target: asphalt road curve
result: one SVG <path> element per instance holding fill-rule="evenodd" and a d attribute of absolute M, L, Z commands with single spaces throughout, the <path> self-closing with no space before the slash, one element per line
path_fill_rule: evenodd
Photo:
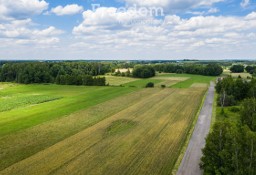
<path fill-rule="evenodd" d="M 177 173 L 177 175 L 199 175 L 203 174 L 202 170 L 200 170 L 199 163 L 200 163 L 200 159 L 202 156 L 202 148 L 204 148 L 205 144 L 205 139 L 207 135 L 209 132 L 211 121 L 212 112 L 214 97 L 214 85 L 212 82 L 209 88 L 208 93 L 204 102 L 204 104 L 200 112 L 199 117 L 187 149 L 181 163 Z"/>

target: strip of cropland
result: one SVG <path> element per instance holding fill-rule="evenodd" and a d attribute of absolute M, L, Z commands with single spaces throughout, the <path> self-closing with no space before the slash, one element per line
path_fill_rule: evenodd
<path fill-rule="evenodd" d="M 2 98 L 11 98 L 17 93 L 29 95 L 44 95 L 62 98 L 47 102 L 24 106 L 22 105 L 14 109 L 0 113 L 0 174 L 170 174 L 181 149 L 194 120 L 206 88 L 202 87 L 178 88 L 161 88 L 145 89 L 140 87 L 151 80 L 158 84 L 167 83 L 173 83 L 188 80 L 182 77 L 175 79 L 160 79 L 134 80 L 135 84 L 122 87 L 87 87 L 44 85 L 20 85 L 3 89 L 0 95 L 0 103 Z"/>
<path fill-rule="evenodd" d="M 102 87 L 88 87 L 68 86 L 46 85 L 21 85 L 2 90 L 0 95 L 0 111 L 6 105 L 1 105 L 3 103 L 8 99 L 10 101 L 14 100 L 16 101 L 21 99 L 15 98 L 21 93 L 23 97 L 26 94 L 27 97 L 37 95 L 46 95 L 51 96 L 54 98 L 61 98 L 58 100 L 54 100 L 47 103 L 42 103 L 39 105 L 30 105 L 28 104 L 22 107 L 17 106 L 17 109 L 6 111 L 0 113 L 0 136 L 2 136 L 24 129 L 28 128 L 47 121 L 52 120 L 56 118 L 62 117 L 71 113 L 97 104 L 111 99 L 131 92 L 135 91 L 135 89 L 124 88 L 114 87 L 116 88 Z"/>
<path fill-rule="evenodd" d="M 68 86 L 46 85 L 18 85 L 1 90 L 0 95 L 0 110 L 5 109 L 7 104 L 17 103 L 17 101 L 23 101 L 24 97 L 30 97 L 46 95 L 53 98 L 59 98 L 59 99 L 38 104 L 20 103 L 14 109 L 5 111 L 0 113 L 0 169 L 2 169 L 39 151 L 79 131 L 80 128 L 75 128 L 72 130 L 65 130 L 67 128 L 61 128 L 64 130 L 59 130 L 58 136 L 54 132 L 49 135 L 48 130 L 36 131 L 30 134 L 22 135 L 22 133 L 26 133 L 27 130 L 32 130 L 45 123 L 48 123 L 53 120 L 54 121 L 64 118 L 77 111 L 84 110 L 88 108 L 115 98 L 138 91 L 138 89 L 115 87 L 88 87 Z M 87 125 L 83 125 L 82 129 L 88 127 Z M 34 135 L 40 135 L 43 137 L 34 137 Z M 20 142 L 20 138 L 24 140 L 24 142 Z M 40 142 L 40 139 L 43 139 L 44 143 Z M 96 117 L 94 122 L 98 121 Z M 16 142 L 11 145 L 10 142 Z M 33 140 L 26 140 L 31 139 Z"/>
<path fill-rule="evenodd" d="M 162 90 L 158 89 L 148 90 L 144 90 L 147 95 L 140 100 L 136 100 L 134 104 L 112 115 L 92 126 L 87 128 L 68 138 L 32 156 L 9 167 L 1 172 L 1 174 L 74 174 L 168 174 L 170 173 L 178 155 L 179 151 L 197 111 L 205 90 L 198 89 L 186 89 L 182 90 L 174 89 L 166 89 Z M 48 129 L 43 126 L 42 131 Z M 53 125 L 56 121 L 51 121 Z M 71 116 L 70 120 L 73 120 Z"/>
<path fill-rule="evenodd" d="M 166 77 L 173 78 L 177 78 L 175 79 L 179 81 L 176 83 L 171 85 L 172 88 L 183 88 L 196 87 L 201 86 L 199 87 L 204 87 L 209 86 L 210 82 L 215 80 L 216 78 L 217 77 L 207 76 L 196 75 L 186 74 L 162 74 L 158 75 L 158 78 Z"/>

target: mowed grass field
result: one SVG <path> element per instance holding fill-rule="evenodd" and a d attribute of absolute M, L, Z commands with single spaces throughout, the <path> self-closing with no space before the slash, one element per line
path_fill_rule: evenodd
<path fill-rule="evenodd" d="M 170 174 L 189 131 L 207 88 L 202 86 L 193 86 L 186 88 L 159 88 L 158 85 L 165 83 L 170 86 L 190 79 L 190 77 L 173 77 L 174 73 L 159 78 L 158 76 L 152 79 L 131 81 L 122 87 L 89 87 L 46 85 L 4 85 L 0 91 L 0 127 L 0 174 Z M 150 89 L 142 88 L 148 80 L 156 82 L 156 88 Z"/>
<path fill-rule="evenodd" d="M 157 74 L 155 77 L 146 79 L 137 79 L 129 77 L 125 77 L 107 76 L 106 78 L 109 85 L 118 86 L 133 87 L 137 87 L 141 88 L 146 86 L 145 85 L 149 82 L 150 82 L 154 83 L 156 87 L 160 87 L 161 85 L 165 85 L 166 87 L 179 88 L 200 87 L 208 87 L 210 82 L 211 81 L 215 81 L 216 77 L 186 74 L 179 74 L 164 73 L 160 74 Z"/>
<path fill-rule="evenodd" d="M 173 88 L 181 88 L 198 87 L 207 87 L 211 81 L 215 81 L 216 77 L 206 76 L 195 75 L 187 74 L 161 74 L 157 76 L 158 78 L 161 77 L 176 78 L 176 79 L 178 82 L 170 86 Z"/>
<path fill-rule="evenodd" d="M 240 76 L 245 79 L 247 79 L 249 76 L 251 79 L 252 75 L 251 74 L 246 72 L 240 73 L 232 73 L 229 69 L 225 69 L 222 75 L 223 76 L 231 76 L 235 78 L 238 78 Z"/>

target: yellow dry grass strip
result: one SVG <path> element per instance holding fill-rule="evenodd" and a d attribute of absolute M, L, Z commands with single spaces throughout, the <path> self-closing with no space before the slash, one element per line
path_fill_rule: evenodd
<path fill-rule="evenodd" d="M 161 85 L 166 85 L 164 86 L 169 87 L 181 81 L 175 80 L 166 80 L 160 83 L 158 83 L 154 86 L 159 87 L 161 87 Z"/>
<path fill-rule="evenodd" d="M 208 84 L 204 83 L 195 83 L 191 85 L 191 87 L 198 88 L 207 88 L 208 86 Z"/>
<path fill-rule="evenodd" d="M 110 84 L 109 85 L 113 86 L 117 86 L 131 82 L 138 80 L 139 79 L 129 77 L 125 77 L 113 76 L 105 76 L 106 78 L 106 82 Z"/>
<path fill-rule="evenodd" d="M 156 87 L 161 87 L 161 85 L 166 85 L 164 86 L 169 87 L 173 85 L 178 83 L 179 82 L 184 81 L 190 78 L 184 77 L 154 77 L 153 79 L 163 80 L 163 82 L 159 83 L 156 84 Z"/>
<path fill-rule="evenodd" d="M 184 81 L 189 79 L 189 77 L 163 77 L 157 76 L 152 78 L 154 79 L 167 80 L 180 81 Z"/>
<path fill-rule="evenodd" d="M 190 88 L 192 89 L 165 89 L 147 98 L 108 118 L 85 130 L 46 149 L 23 161 L 17 163 L 1 172 L 1 174 L 94 174 L 170 174 L 179 152 L 187 132 L 194 118 L 203 95 L 203 90 Z M 106 128 L 113 122 L 120 119 L 126 119 L 136 121 L 138 124 L 130 131 L 105 138 L 103 136 Z"/>

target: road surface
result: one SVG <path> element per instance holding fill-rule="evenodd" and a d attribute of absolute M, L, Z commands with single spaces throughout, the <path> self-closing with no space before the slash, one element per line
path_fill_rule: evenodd
<path fill-rule="evenodd" d="M 211 83 L 203 106 L 200 112 L 198 120 L 193 133 L 190 141 L 184 156 L 177 173 L 177 175 L 199 175 L 203 174 L 199 167 L 200 159 L 202 157 L 202 153 L 201 149 L 204 148 L 205 144 L 205 139 L 207 135 L 209 132 L 211 121 L 212 112 L 214 97 L 214 85 L 215 84 Z"/>

